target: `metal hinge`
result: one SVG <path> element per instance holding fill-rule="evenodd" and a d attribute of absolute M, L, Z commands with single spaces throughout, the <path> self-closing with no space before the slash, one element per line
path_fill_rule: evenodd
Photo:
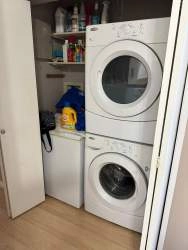
<path fill-rule="evenodd" d="M 157 160 L 156 165 L 156 169 L 159 169 L 160 163 L 160 157 L 158 157 Z"/>

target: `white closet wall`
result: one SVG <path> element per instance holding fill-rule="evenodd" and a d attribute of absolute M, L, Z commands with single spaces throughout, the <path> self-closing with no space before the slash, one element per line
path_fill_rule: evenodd
<path fill-rule="evenodd" d="M 172 0 L 160 0 L 156 1 L 142 0 L 143 1 L 137 0 L 113 0 L 111 1 L 110 10 L 110 21 L 112 22 L 116 22 L 130 20 L 142 19 L 153 18 L 165 17 L 170 16 L 171 12 Z"/>

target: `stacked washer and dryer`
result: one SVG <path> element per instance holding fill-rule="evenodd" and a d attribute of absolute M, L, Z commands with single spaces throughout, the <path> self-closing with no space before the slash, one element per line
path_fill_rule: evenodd
<path fill-rule="evenodd" d="M 169 24 L 170 18 L 141 20 L 92 26 L 87 27 L 86 60 L 86 127 L 85 160 L 85 209 L 90 212 L 107 220 L 136 231 L 141 232 L 142 228 L 150 169 L 152 153 L 152 147 L 154 139 L 160 93 L 167 40 Z"/>

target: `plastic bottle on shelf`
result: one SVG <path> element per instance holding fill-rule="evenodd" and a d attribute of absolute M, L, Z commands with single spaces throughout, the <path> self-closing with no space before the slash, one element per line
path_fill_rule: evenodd
<path fill-rule="evenodd" d="M 63 51 L 62 44 L 58 43 L 57 41 L 53 40 L 52 45 L 52 56 L 53 60 L 58 61 L 63 61 Z"/>
<path fill-rule="evenodd" d="M 73 13 L 72 18 L 72 32 L 78 32 L 79 30 L 79 25 L 78 21 L 79 17 L 77 4 L 76 6 L 75 4 Z"/>
<path fill-rule="evenodd" d="M 68 55 L 68 62 L 74 62 L 74 53 L 73 44 L 71 43 L 69 43 L 67 55 Z"/>
<path fill-rule="evenodd" d="M 82 40 L 78 40 L 79 52 L 80 56 L 79 54 L 80 58 L 80 62 L 83 63 L 84 61 L 84 48 L 83 41 Z"/>
<path fill-rule="evenodd" d="M 63 60 L 65 63 L 68 62 L 68 49 L 69 45 L 68 40 L 65 40 L 65 43 L 63 45 Z"/>
<path fill-rule="evenodd" d="M 108 0 L 104 0 L 106 1 L 103 1 L 103 8 L 101 20 L 101 23 L 104 24 L 108 23 L 108 11 L 110 2 Z"/>
<path fill-rule="evenodd" d="M 72 44 L 73 58 L 73 62 L 76 62 L 76 44 L 74 44 L 76 43 Z"/>
<path fill-rule="evenodd" d="M 86 29 L 86 22 L 85 7 L 84 2 L 82 1 L 80 9 L 79 24 L 79 31 L 85 31 Z"/>
<path fill-rule="evenodd" d="M 75 49 L 75 62 L 80 63 L 80 48 L 79 44 L 76 44 Z"/>
<path fill-rule="evenodd" d="M 71 32 L 72 30 L 72 16 L 71 12 L 68 12 L 66 16 L 66 32 Z"/>
<path fill-rule="evenodd" d="M 61 33 L 65 32 L 65 22 L 66 12 L 63 8 L 59 7 L 58 7 L 55 13 L 55 25 L 56 23 L 55 27 L 56 25 L 55 29 L 56 33 Z"/>
<path fill-rule="evenodd" d="M 94 12 L 92 16 L 92 25 L 96 25 L 100 23 L 100 17 L 99 8 L 99 4 L 97 0 L 95 3 L 94 10 Z"/>

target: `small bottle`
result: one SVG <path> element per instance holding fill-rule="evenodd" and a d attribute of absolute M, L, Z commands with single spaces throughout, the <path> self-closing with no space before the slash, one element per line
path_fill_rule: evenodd
<path fill-rule="evenodd" d="M 85 7 L 83 0 L 81 6 L 80 10 L 79 25 L 79 31 L 85 31 L 86 29 L 86 22 Z"/>
<path fill-rule="evenodd" d="M 68 49 L 69 45 L 68 40 L 65 40 L 65 42 L 63 46 L 63 60 L 65 63 L 68 62 Z"/>
<path fill-rule="evenodd" d="M 99 4 L 97 0 L 95 3 L 94 12 L 92 16 L 92 25 L 96 25 L 100 23 L 100 17 L 99 8 Z"/>
<path fill-rule="evenodd" d="M 74 7 L 74 11 L 72 17 L 72 32 L 78 32 L 79 30 L 79 26 L 78 21 L 79 17 L 78 12 L 78 8 L 76 4 Z"/>
<path fill-rule="evenodd" d="M 75 54 L 75 61 L 78 63 L 80 63 L 80 48 L 78 44 L 76 45 Z"/>
<path fill-rule="evenodd" d="M 58 61 L 63 61 L 63 49 L 61 44 L 53 40 L 52 47 L 52 56 L 53 60 Z"/>
<path fill-rule="evenodd" d="M 108 0 L 104 0 L 106 1 L 103 1 L 103 6 L 104 4 L 103 9 L 101 21 L 102 24 L 104 24 L 108 23 L 108 11 L 110 2 Z"/>
<path fill-rule="evenodd" d="M 71 43 L 69 43 L 67 55 L 68 57 L 68 62 L 74 62 L 74 57 L 73 44 Z"/>
<path fill-rule="evenodd" d="M 79 57 L 81 58 L 79 58 L 81 63 L 84 62 L 84 48 L 82 40 L 78 40 L 79 52 Z"/>
<path fill-rule="evenodd" d="M 72 62 L 75 62 L 76 61 L 75 56 L 76 52 L 75 45 L 74 43 L 71 44 L 72 54 Z"/>

